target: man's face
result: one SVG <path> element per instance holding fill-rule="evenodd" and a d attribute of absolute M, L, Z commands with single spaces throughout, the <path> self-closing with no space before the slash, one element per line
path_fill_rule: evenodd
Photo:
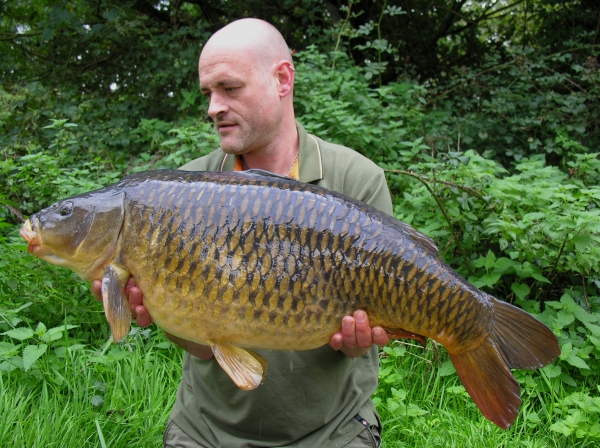
<path fill-rule="evenodd" d="M 251 61 L 248 55 L 227 53 L 227 51 L 210 51 L 207 47 L 201 56 L 199 68 L 201 92 L 209 98 L 208 114 L 214 121 L 220 137 L 223 151 L 232 154 L 242 154 L 261 149 L 271 141 L 275 134 L 281 115 L 281 108 L 275 76 L 266 68 Z"/>

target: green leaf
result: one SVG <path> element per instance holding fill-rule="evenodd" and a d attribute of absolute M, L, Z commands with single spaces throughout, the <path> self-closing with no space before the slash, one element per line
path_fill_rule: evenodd
<path fill-rule="evenodd" d="M 566 425 L 563 421 L 560 421 L 555 423 L 550 426 L 550 430 L 563 434 L 565 436 L 570 436 L 573 431 L 573 430 Z"/>
<path fill-rule="evenodd" d="M 179 138 L 174 138 L 165 141 L 160 144 L 162 146 L 169 146 L 177 144 L 181 141 Z"/>
<path fill-rule="evenodd" d="M 16 369 L 23 369 L 23 362 L 21 357 L 14 357 L 10 359 L 10 360 L 1 362 L 0 365 L 0 371 L 5 371 L 10 372 Z"/>
<path fill-rule="evenodd" d="M 570 375 L 565 372 L 563 372 L 559 377 L 560 381 L 570 386 L 574 387 L 578 387 L 577 383 L 576 383 Z"/>
<path fill-rule="evenodd" d="M 16 345 L 9 342 L 0 342 L 0 356 L 6 356 L 12 354 L 16 354 L 20 345 Z"/>
<path fill-rule="evenodd" d="M 465 389 L 464 386 L 460 385 L 458 386 L 453 386 L 446 388 L 446 391 L 453 394 L 456 394 L 468 396 L 468 394 Z"/>
<path fill-rule="evenodd" d="M 557 313 L 554 324 L 554 327 L 560 329 L 564 328 L 571 324 L 575 319 L 575 316 L 570 312 L 563 310 L 562 310 Z"/>
<path fill-rule="evenodd" d="M 505 257 L 502 257 L 497 259 L 494 265 L 495 270 L 506 271 L 510 270 L 511 269 L 517 269 L 521 267 L 520 263 Z"/>
<path fill-rule="evenodd" d="M 523 221 L 533 221 L 542 220 L 546 218 L 546 213 L 542 212 L 533 212 L 527 214 L 523 216 Z"/>
<path fill-rule="evenodd" d="M 74 353 L 74 352 L 82 350 L 86 346 L 83 344 L 75 344 L 69 347 L 68 348 L 69 353 Z"/>
<path fill-rule="evenodd" d="M 95 395 L 90 398 L 90 400 L 91 402 L 94 407 L 98 407 L 103 405 L 104 403 L 104 399 L 102 396 L 98 395 Z"/>
<path fill-rule="evenodd" d="M 554 378 L 560 376 L 561 372 L 561 370 L 560 366 L 552 364 L 550 364 L 540 369 L 546 374 L 548 378 Z"/>
<path fill-rule="evenodd" d="M 493 273 L 483 275 L 480 279 L 480 281 L 484 283 L 486 286 L 491 287 L 501 278 L 501 274 L 497 272 L 491 272 Z"/>
<path fill-rule="evenodd" d="M 450 360 L 446 360 L 442 365 L 439 370 L 439 375 L 443 377 L 451 375 L 456 373 L 456 370 L 454 366 Z"/>
<path fill-rule="evenodd" d="M 403 389 L 397 389 L 393 387 L 391 389 L 393 397 L 398 400 L 403 401 L 405 401 L 407 394 L 407 392 Z"/>
<path fill-rule="evenodd" d="M 485 269 L 489 271 L 492 267 L 493 269 L 496 259 L 496 257 L 494 253 L 490 250 L 489 250 L 485 258 Z"/>
<path fill-rule="evenodd" d="M 36 335 L 41 336 L 45 333 L 47 329 L 45 325 L 41 322 L 39 322 L 37 326 L 35 331 Z"/>
<path fill-rule="evenodd" d="M 589 365 L 582 359 L 575 354 L 574 352 L 571 352 L 564 358 L 563 359 L 570 364 L 575 367 L 581 369 L 590 369 Z"/>
<path fill-rule="evenodd" d="M 511 284 L 511 289 L 519 299 L 523 300 L 529 295 L 530 291 L 530 287 L 526 284 L 516 283 Z"/>
<path fill-rule="evenodd" d="M 23 366 L 25 371 L 28 371 L 35 362 L 47 351 L 48 345 L 46 344 L 41 344 L 39 345 L 30 345 L 24 348 L 23 353 Z"/>
<path fill-rule="evenodd" d="M 45 342 L 49 342 L 57 340 L 63 337 L 63 332 L 70 329 L 77 328 L 79 325 L 60 325 L 62 326 L 53 327 L 40 337 Z"/>
<path fill-rule="evenodd" d="M 30 338 L 34 336 L 35 335 L 34 331 L 30 328 L 22 327 L 4 332 L 3 335 L 6 335 L 12 338 L 21 340 L 22 341 Z"/>
<path fill-rule="evenodd" d="M 590 235 L 578 235 L 573 238 L 572 241 L 579 252 L 584 252 L 590 245 L 594 245 L 594 242 Z"/>

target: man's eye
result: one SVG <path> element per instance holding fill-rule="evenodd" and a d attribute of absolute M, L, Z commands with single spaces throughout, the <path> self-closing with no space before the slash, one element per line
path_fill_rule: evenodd
<path fill-rule="evenodd" d="M 235 87 L 230 87 L 225 89 L 226 92 L 231 93 L 237 90 L 239 88 Z"/>

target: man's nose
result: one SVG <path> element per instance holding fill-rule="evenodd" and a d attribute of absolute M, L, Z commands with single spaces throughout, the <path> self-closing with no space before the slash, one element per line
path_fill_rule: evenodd
<path fill-rule="evenodd" d="M 220 96 L 217 92 L 213 92 L 210 97 L 210 100 L 208 110 L 208 115 L 214 119 L 221 114 L 227 112 L 228 107 L 225 100 L 221 94 Z"/>

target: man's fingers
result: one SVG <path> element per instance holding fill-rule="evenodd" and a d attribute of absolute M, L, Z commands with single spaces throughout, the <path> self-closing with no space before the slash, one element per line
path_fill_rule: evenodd
<path fill-rule="evenodd" d="M 126 293 L 132 314 L 134 312 L 136 307 L 143 304 L 143 296 L 142 292 L 139 287 L 135 286 L 131 286 L 133 287 L 126 288 Z"/>
<path fill-rule="evenodd" d="M 101 280 L 94 280 L 92 283 L 91 287 L 91 291 L 94 298 L 99 301 L 102 301 L 102 291 L 101 293 L 102 284 Z"/>
<path fill-rule="evenodd" d="M 381 327 L 374 327 L 372 330 L 372 339 L 373 343 L 378 345 L 380 346 L 387 345 L 390 341 L 389 337 L 386 331 Z"/>
<path fill-rule="evenodd" d="M 144 327 L 148 326 L 152 323 L 152 319 L 147 309 L 142 305 L 138 305 L 140 306 L 135 307 L 135 316 L 136 322 L 139 326 Z"/>
<path fill-rule="evenodd" d="M 152 319 L 147 309 L 143 304 L 143 294 L 140 288 L 136 284 L 131 276 L 126 287 L 126 292 L 132 316 L 136 321 L 137 324 L 142 327 L 146 327 L 152 323 Z"/>
<path fill-rule="evenodd" d="M 342 320 L 342 328 L 341 332 L 342 338 L 342 346 L 352 348 L 357 346 L 356 332 L 355 319 L 351 316 L 345 316 Z"/>
<path fill-rule="evenodd" d="M 343 337 L 341 333 L 335 333 L 330 339 L 329 344 L 333 349 L 337 351 L 341 349 L 343 346 Z"/>
<path fill-rule="evenodd" d="M 130 276 L 128 280 L 126 285 L 126 289 L 129 288 L 134 287 L 132 286 L 137 286 L 135 279 L 133 276 Z"/>
<path fill-rule="evenodd" d="M 373 342 L 372 337 L 372 333 L 367 313 L 361 310 L 357 310 L 354 314 L 355 328 L 355 333 L 356 345 L 363 348 L 367 348 L 371 346 Z"/>

